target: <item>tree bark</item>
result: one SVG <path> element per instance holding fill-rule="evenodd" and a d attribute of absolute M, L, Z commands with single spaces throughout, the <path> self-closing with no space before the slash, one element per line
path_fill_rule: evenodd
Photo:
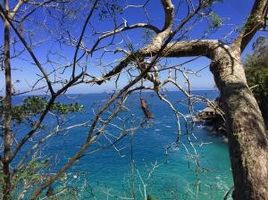
<path fill-rule="evenodd" d="M 240 61 L 240 52 L 236 52 L 235 50 L 225 46 L 226 47 L 218 47 L 214 52 L 212 56 L 212 62 L 210 68 L 214 76 L 218 88 L 224 101 L 224 110 L 226 114 L 227 125 L 229 144 L 229 148 L 235 189 L 233 195 L 235 200 L 268 200 L 268 145 L 267 136 L 264 123 L 261 112 L 255 99 L 247 84 L 243 67 Z"/>
<path fill-rule="evenodd" d="M 177 42 L 169 45 L 163 56 L 168 57 L 196 56 L 200 55 L 205 56 L 211 59 L 211 64 L 210 69 L 214 76 L 215 81 L 220 91 L 224 104 L 224 110 L 226 114 L 226 124 L 229 142 L 229 147 L 235 190 L 233 194 L 235 200 L 268 200 L 268 139 L 263 118 L 257 102 L 247 84 L 244 69 L 240 61 L 241 53 L 240 48 L 235 45 L 229 46 L 215 40 L 197 40 L 193 41 Z"/>
<path fill-rule="evenodd" d="M 10 162 L 10 157 L 12 141 L 11 122 L 11 112 L 12 90 L 11 73 L 10 52 L 10 24 L 9 24 L 7 19 L 4 19 L 4 58 L 5 80 L 5 89 L 4 110 L 4 138 L 3 136 L 4 144 L 4 149 L 2 161 L 3 167 L 3 175 L 4 175 L 3 179 L 4 183 L 2 187 L 3 191 L 3 200 L 10 200 L 11 198 L 11 183 Z M 4 3 L 6 12 L 8 16 L 8 13 L 9 8 L 8 5 L 8 0 L 5 0 Z"/>
<path fill-rule="evenodd" d="M 265 97 L 260 97 L 259 100 L 259 104 L 264 120 L 266 127 L 267 130 L 268 128 L 268 96 L 263 96 Z M 257 98 L 258 100 L 258 97 Z"/>

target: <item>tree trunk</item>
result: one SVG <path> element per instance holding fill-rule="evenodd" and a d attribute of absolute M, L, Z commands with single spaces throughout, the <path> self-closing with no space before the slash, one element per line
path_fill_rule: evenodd
<path fill-rule="evenodd" d="M 268 200 L 268 145 L 267 136 L 264 123 L 261 112 L 255 99 L 247 84 L 243 67 L 240 61 L 240 53 L 238 53 L 228 47 L 220 47 L 214 51 L 213 58 L 210 68 L 214 76 L 215 81 L 219 89 L 224 102 L 224 110 L 226 114 L 226 119 L 229 143 L 229 149 L 233 173 L 234 185 L 235 189 L 233 195 L 235 200 Z"/>
<path fill-rule="evenodd" d="M 5 80 L 5 90 L 4 109 L 3 113 L 4 121 L 4 135 L 3 139 L 4 143 L 4 149 L 2 161 L 3 165 L 3 176 L 4 174 L 3 180 L 4 182 L 2 187 L 3 191 L 3 200 L 10 200 L 11 198 L 11 184 L 10 163 L 10 157 L 12 141 L 11 124 L 11 107 L 12 89 L 11 74 L 10 53 L 10 26 L 7 20 L 5 18 L 4 20 L 4 58 Z M 5 9 L 8 15 L 8 1 L 6 0 L 4 2 L 5 6 Z"/>
<path fill-rule="evenodd" d="M 268 96 L 263 96 L 259 98 L 261 99 L 260 100 L 259 103 L 260 107 L 264 120 L 266 127 L 267 130 L 268 128 Z"/>

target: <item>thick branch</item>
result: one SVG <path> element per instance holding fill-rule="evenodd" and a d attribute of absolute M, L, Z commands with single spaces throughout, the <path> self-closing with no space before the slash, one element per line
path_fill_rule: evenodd
<path fill-rule="evenodd" d="M 144 24 L 146 28 L 153 28 L 156 32 L 157 30 L 157 34 L 153 39 L 151 43 L 139 51 L 134 53 L 130 55 L 122 61 L 111 71 L 104 75 L 104 79 L 97 82 L 99 84 L 103 84 L 104 80 L 117 74 L 121 72 L 121 70 L 125 68 L 132 61 L 136 59 L 141 56 L 145 56 L 145 52 L 152 52 L 154 48 L 155 49 L 155 53 L 159 52 L 163 44 L 164 40 L 172 34 L 172 27 L 174 16 L 174 7 L 171 1 L 172 0 L 162 0 L 162 4 L 165 14 L 165 23 L 164 27 L 161 32 L 154 27 L 149 26 Z M 135 26 L 140 26 L 141 24 L 137 25 Z M 106 34 L 110 34 L 112 33 L 108 33 Z M 128 29 L 130 29 L 129 26 Z"/>
<path fill-rule="evenodd" d="M 192 40 L 190 41 L 183 41 L 171 43 L 168 44 L 163 53 L 163 57 L 181 57 L 200 56 L 205 56 L 209 58 L 211 58 L 214 50 L 221 45 L 219 41 L 215 40 Z M 152 52 L 153 55 L 156 52 Z"/>
<path fill-rule="evenodd" d="M 256 0 L 253 6 L 250 14 L 243 28 L 234 42 L 233 45 L 234 48 L 238 48 L 239 52 L 243 52 L 243 51 L 249 42 L 253 37 L 258 30 L 265 25 L 268 9 L 268 1 L 266 0 Z"/>
<path fill-rule="evenodd" d="M 18 11 L 23 4 L 29 0 L 19 0 L 15 6 L 12 11 L 10 11 L 9 15 L 10 19 L 14 19 L 15 16 Z"/>
<path fill-rule="evenodd" d="M 147 51 L 149 52 L 152 50 L 150 49 L 156 48 L 157 50 L 158 51 L 162 46 L 166 38 L 168 38 L 172 33 L 172 27 L 174 19 L 174 7 L 171 1 L 172 0 L 162 0 L 162 6 L 164 10 L 165 14 L 165 23 L 163 28 L 161 32 L 156 35 L 153 39 L 151 43 L 144 48 L 143 51 Z"/>
<path fill-rule="evenodd" d="M 12 142 L 13 142 L 12 135 L 12 128 L 11 130 L 12 122 L 12 116 L 11 112 L 12 104 L 12 76 L 11 71 L 10 48 L 10 25 L 7 20 L 8 19 L 4 18 L 4 46 L 3 50 L 4 50 L 3 54 L 4 58 L 5 81 L 5 96 L 3 104 L 4 102 L 3 119 L 4 117 L 3 124 L 4 128 L 3 133 L 3 154 L 2 163 L 3 181 L 2 189 L 3 197 L 4 200 L 10 200 L 11 198 L 11 191 L 12 185 L 11 181 L 10 162 L 10 158 Z M 8 15 L 9 9 L 9 1 L 5 0 L 4 3 L 6 13 L 2 13 Z"/>
<path fill-rule="evenodd" d="M 162 0 L 162 4 L 165 14 L 165 23 L 163 29 L 164 30 L 165 30 L 172 27 L 174 16 L 174 7 L 171 0 Z"/>
<path fill-rule="evenodd" d="M 40 71 L 44 77 L 48 86 L 49 90 L 52 95 L 54 95 L 54 91 L 52 85 L 52 84 L 47 74 L 39 61 L 35 55 L 33 51 L 29 45 L 27 43 L 23 37 L 16 28 L 5 12 L 3 8 L 0 3 L 0 11 L 8 22 L 20 40 L 32 58 L 37 67 Z"/>

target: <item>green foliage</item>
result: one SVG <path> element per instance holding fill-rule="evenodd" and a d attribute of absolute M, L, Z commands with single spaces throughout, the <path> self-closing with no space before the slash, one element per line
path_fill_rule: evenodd
<path fill-rule="evenodd" d="M 46 108 L 48 104 L 47 100 L 45 97 L 37 96 L 29 96 L 23 100 L 22 104 L 18 105 L 12 107 L 12 118 L 18 123 L 20 123 L 26 121 L 30 122 L 32 118 L 42 113 Z M 83 110 L 83 106 L 78 104 L 79 103 L 65 104 L 57 102 L 52 104 L 50 111 L 60 115 L 64 115 L 75 112 L 79 112 Z M 4 110 L 2 101 L 0 101 L 0 115 L 2 115 L 3 110 Z"/>
<path fill-rule="evenodd" d="M 31 160 L 24 168 L 16 172 L 16 175 L 13 180 L 14 181 L 14 185 L 18 185 L 18 183 L 23 182 L 29 184 L 33 184 L 41 181 L 47 178 L 48 177 L 43 176 L 42 174 L 38 173 L 39 171 L 45 169 L 48 165 L 48 160 L 36 161 L 38 160 Z"/>
<path fill-rule="evenodd" d="M 35 160 L 30 160 L 29 163 L 20 169 L 14 172 L 14 176 L 12 179 L 12 185 L 18 188 L 14 188 L 13 192 L 18 193 L 22 191 L 24 189 L 22 188 L 34 187 L 36 184 L 41 183 L 49 177 L 47 176 L 45 176 L 39 172 L 45 169 L 48 165 L 48 160 L 41 161 Z M 0 185 L 4 184 L 3 183 L 3 179 L 4 177 L 2 168 L 0 166 Z"/>
<path fill-rule="evenodd" d="M 223 20 L 220 18 L 221 17 L 214 12 L 211 12 L 209 15 L 210 22 L 209 23 L 209 28 L 212 29 L 216 29 L 220 27 L 223 23 Z"/>
<path fill-rule="evenodd" d="M 268 46 L 267 41 L 265 37 L 259 37 L 253 45 L 253 49 L 254 51 L 252 55 L 248 55 L 245 62 L 245 67 L 247 79 L 249 86 L 253 88 L 253 92 L 257 99 L 257 100 L 268 96 Z"/>
<path fill-rule="evenodd" d="M 83 106 L 78 104 L 79 103 L 65 104 L 60 103 L 56 102 L 58 103 L 54 103 L 52 107 L 52 111 L 54 111 L 60 114 L 66 115 L 66 114 L 75 112 L 79 112 L 83 110 Z"/>
<path fill-rule="evenodd" d="M 51 160 L 42 158 L 43 159 L 33 159 L 28 162 L 24 165 L 15 171 L 13 175 L 12 182 L 13 187 L 12 194 L 15 197 L 19 196 L 20 194 L 24 193 L 24 198 L 22 199 L 28 199 L 30 194 L 26 191 L 30 191 L 46 181 L 49 178 L 54 174 L 49 173 L 48 170 L 51 166 Z M 70 197 L 74 197 L 72 198 L 67 198 L 69 199 L 73 199 L 77 196 L 75 188 L 65 184 L 67 182 L 71 179 L 65 172 L 60 178 L 57 187 L 53 188 L 51 186 L 53 192 L 55 188 L 55 194 L 60 191 L 63 191 L 60 196 Z M 2 167 L 0 164 L 0 185 L 2 185 L 4 176 L 3 173 Z M 0 188 L 0 200 L 1 198 L 1 186 Z M 62 199 L 68 199 L 66 198 L 59 198 Z"/>

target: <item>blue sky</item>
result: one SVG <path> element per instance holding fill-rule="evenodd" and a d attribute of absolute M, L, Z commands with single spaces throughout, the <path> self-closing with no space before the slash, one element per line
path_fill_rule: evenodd
<path fill-rule="evenodd" d="M 36 55 L 44 65 L 47 71 L 51 71 L 62 64 L 71 62 L 74 54 L 74 49 L 65 45 L 60 46 L 56 41 L 59 37 L 55 37 L 52 32 L 59 30 L 64 26 L 68 27 L 72 35 L 77 36 L 81 31 L 82 23 L 88 12 L 88 7 L 84 6 L 78 20 L 76 19 L 60 26 L 55 19 L 48 16 L 46 12 L 40 10 L 33 15 L 30 22 L 23 25 L 23 29 L 35 32 L 32 42 L 38 41 L 38 45 L 33 49 Z M 209 38 L 218 39 L 225 41 L 231 41 L 235 34 L 232 30 L 239 28 L 244 23 L 253 3 L 253 0 L 223 0 L 223 2 L 213 5 L 213 11 L 222 18 L 223 24 L 220 29 L 208 35 Z M 18 58 L 12 60 L 12 67 L 13 83 L 17 91 L 29 90 L 32 85 L 37 79 L 38 71 L 32 62 L 28 54 L 24 53 Z M 205 58 L 200 58 L 184 66 L 186 68 L 195 71 L 202 69 L 197 75 L 190 75 L 193 89 L 210 89 L 215 87 L 214 80 L 208 68 L 209 60 Z M 151 23 L 160 28 L 162 28 L 164 20 L 164 14 L 159 0 L 151 0 L 146 7 Z M 123 47 L 126 43 L 122 39 L 129 40 L 133 44 L 134 48 L 138 48 L 144 45 L 144 31 L 140 29 L 119 34 L 113 40 L 120 43 Z M 122 15 L 118 15 L 117 21 L 118 25 L 127 19 L 129 25 L 139 22 L 146 22 L 146 16 L 143 9 L 129 8 Z M 110 82 L 100 86 L 84 85 L 77 86 L 68 92 L 72 93 L 111 92 L 114 88 L 114 83 Z M 113 67 L 102 68 L 102 66 L 98 66 L 99 62 L 99 58 L 102 52 L 98 52 L 84 61 L 83 65 L 87 65 L 90 73 L 99 76 L 106 71 Z M 195 25 L 188 35 L 188 39 L 198 39 L 202 37 L 208 28 L 208 20 L 203 20 Z M 100 20 L 99 16 L 92 17 L 91 24 L 98 31 L 107 31 L 113 29 L 113 22 L 109 19 Z M 92 34 L 91 26 L 89 26 L 85 35 L 85 45 L 90 47 L 96 39 Z M 106 54 L 102 60 L 103 64 L 111 62 L 116 59 L 122 58 L 122 55 Z M 191 58 L 175 58 L 167 60 L 169 64 L 180 64 Z M 4 90 L 3 71 L 0 71 L 0 90 Z M 185 8 L 181 7 L 178 11 L 178 18 L 181 18 L 185 13 Z M 251 51 L 253 39 L 244 52 L 243 57 Z M 119 85 L 124 85 L 127 81 L 127 77 L 123 75 L 119 81 Z M 68 79 L 68 71 L 64 74 L 57 73 L 57 78 L 64 78 Z M 144 2 L 139 0 L 132 0 L 128 3 L 137 4 Z M 48 58 L 54 61 L 53 64 L 44 63 Z M 41 27 L 40 22 L 46 22 L 46 28 Z M 178 5 L 179 0 L 173 0 L 174 6 Z M 3 25 L 1 21 L 0 27 L 1 32 L 3 33 Z M 15 46 L 18 50 L 23 47 L 19 44 Z M 3 38 L 1 33 L 0 41 L 2 46 Z M 259 32 L 255 38 L 265 33 Z M 54 52 L 59 52 L 61 55 L 55 55 Z M 56 11 L 53 15 L 59 17 Z M 111 39 L 104 41 L 107 42 L 111 41 Z M 120 5 L 124 5 L 123 0 Z M 44 83 L 40 82 L 40 86 Z"/>

